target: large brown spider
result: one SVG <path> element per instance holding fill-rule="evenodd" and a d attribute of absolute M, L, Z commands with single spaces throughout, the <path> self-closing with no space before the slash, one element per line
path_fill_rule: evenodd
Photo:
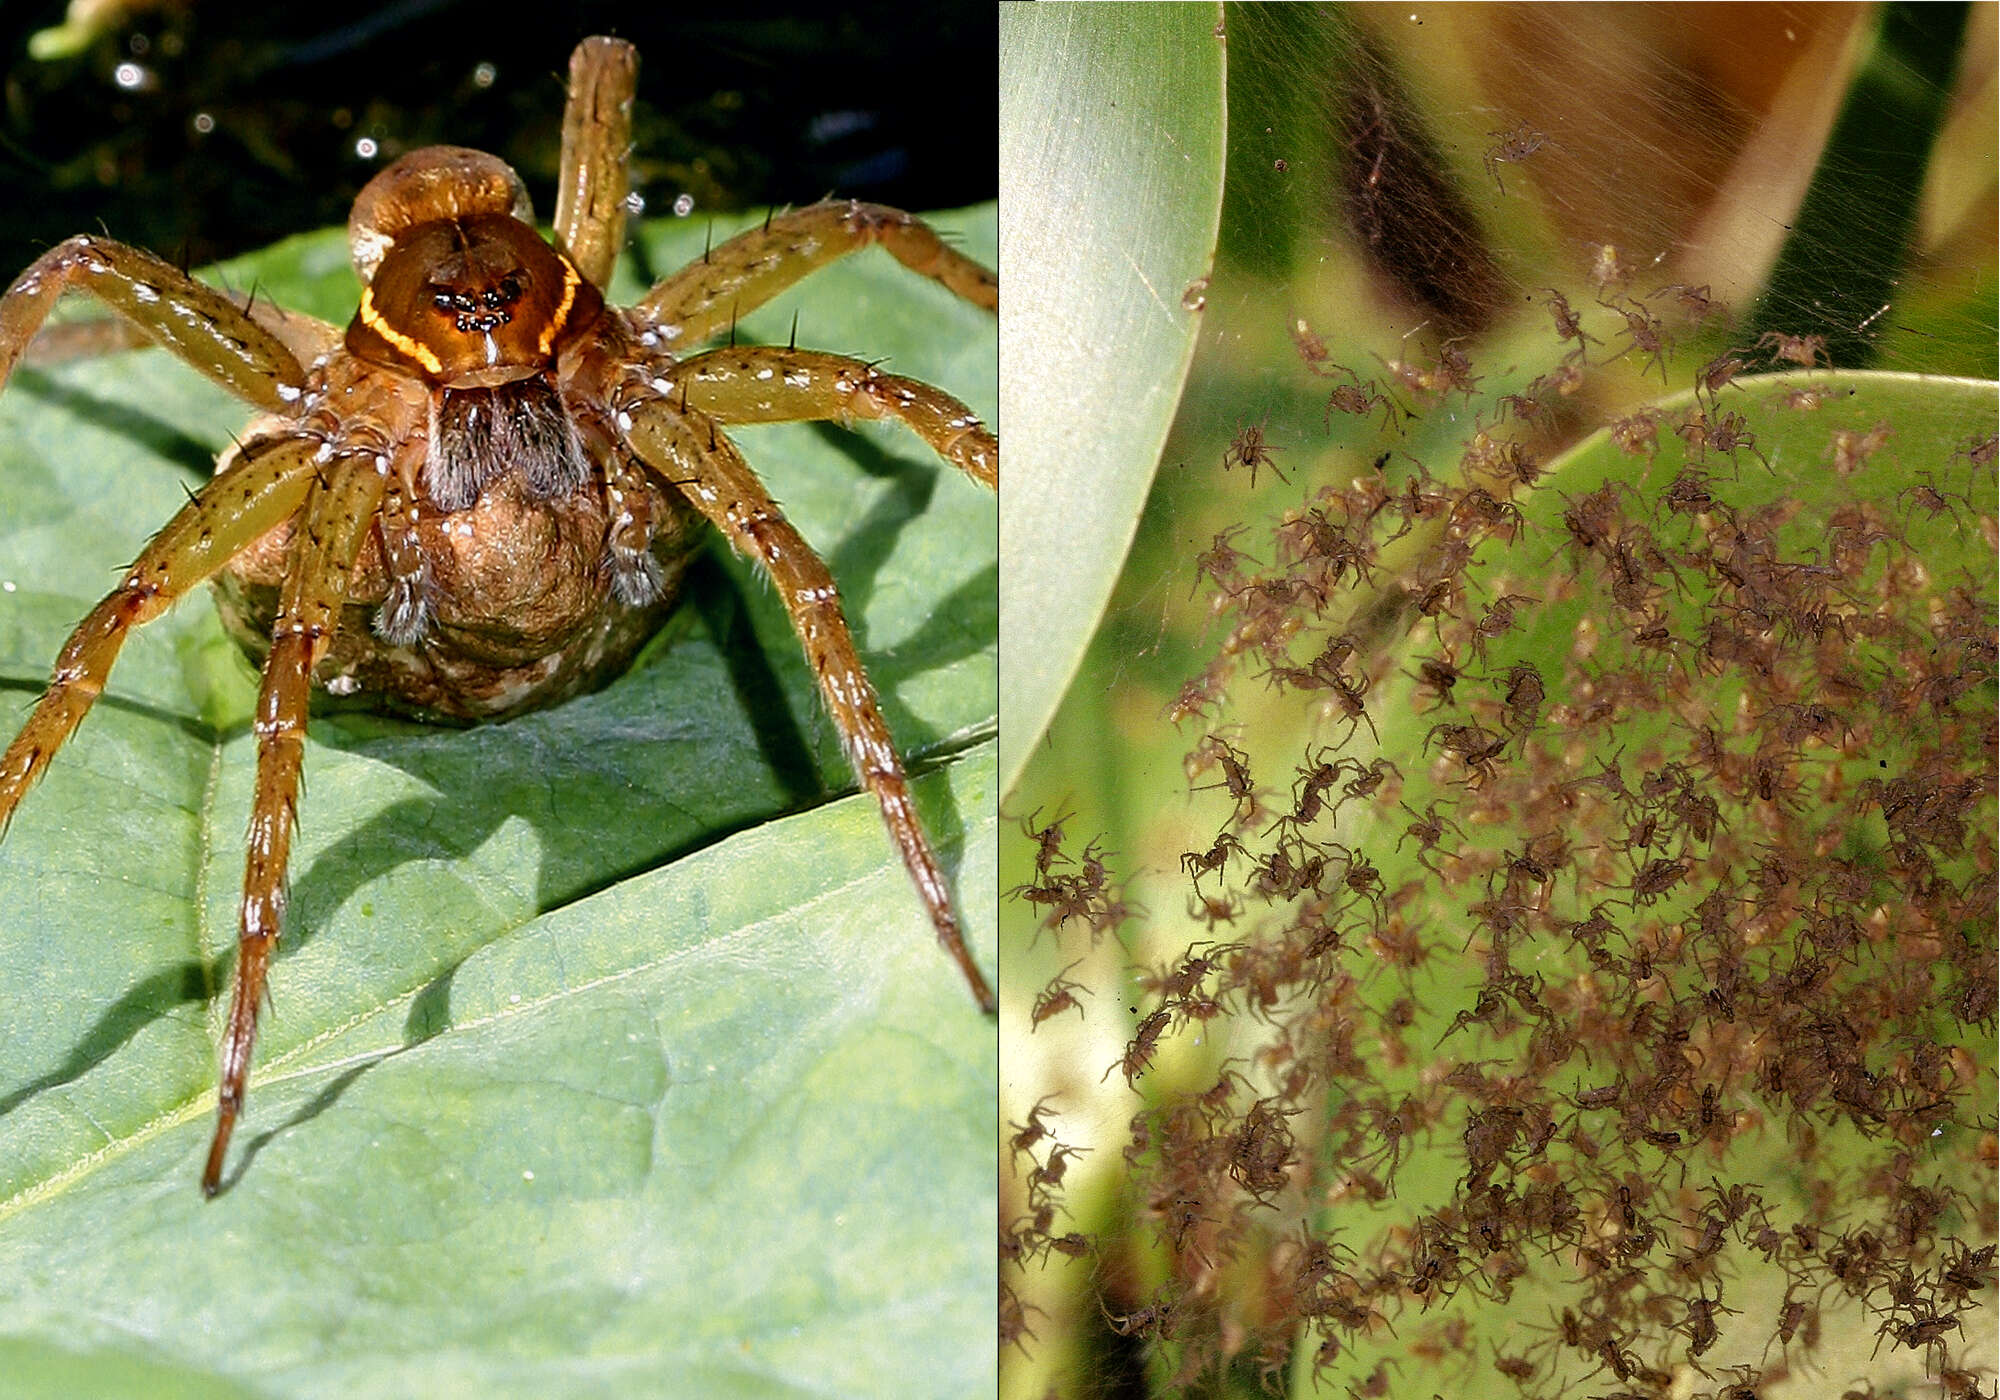
<path fill-rule="evenodd" d="M 573 55 L 553 244 L 537 235 L 520 177 L 494 157 L 452 146 L 416 151 L 383 170 L 360 194 L 349 223 L 351 256 L 365 290 L 346 329 L 212 290 L 147 252 L 85 235 L 43 254 L 0 299 L 0 384 L 5 380 L 64 291 L 83 288 L 215 382 L 263 411 L 218 463 L 215 476 L 149 544 L 61 651 L 50 687 L 0 761 L 0 830 L 95 700 L 126 636 L 205 580 L 215 581 L 226 627 L 263 666 L 254 724 L 257 766 L 240 921 L 238 968 L 223 1055 L 217 1126 L 201 1184 L 213 1196 L 242 1102 L 269 961 L 280 934 L 311 686 L 427 716 L 492 720 L 558 701 L 612 677 L 660 624 L 706 520 L 770 576 L 803 645 L 827 711 L 862 782 L 873 794 L 940 938 L 984 1009 L 994 1000 L 962 937 L 942 870 L 912 804 L 900 760 L 850 636 L 830 572 L 779 511 L 726 434 L 724 424 L 894 418 L 979 483 L 996 484 L 998 443 L 966 407 L 941 391 L 845 357 L 787 347 L 731 347 L 678 358 L 823 264 L 873 243 L 971 303 L 997 310 L 997 280 L 910 215 L 834 200 L 776 216 L 659 283 L 629 310 L 608 306 L 602 295 L 624 240 L 635 52 L 623 40 L 586 39 Z"/>

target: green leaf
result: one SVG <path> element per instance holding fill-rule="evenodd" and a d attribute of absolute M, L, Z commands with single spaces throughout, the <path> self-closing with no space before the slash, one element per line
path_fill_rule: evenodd
<path fill-rule="evenodd" d="M 935 1394 L 985 1393 L 993 1372 L 993 1037 L 934 938 L 869 799 L 855 787 L 780 606 L 750 570 L 730 559 L 695 569 L 686 606 L 632 672 L 602 692 L 505 724 L 454 731 L 353 714 L 315 718 L 290 913 L 224 1195 L 204 1204 L 195 1185 L 209 1135 L 254 749 L 246 724 L 253 679 L 201 594 L 133 637 L 98 705 L 0 843 L 0 956 L 10 971 L 0 1063 L 0 1315 L 10 1385 L 63 1393 L 494 1395 L 881 1393 L 913 1373 Z M 898 429 L 789 425 L 741 430 L 738 442 L 834 573 L 982 959 L 991 966 L 995 828 L 995 502 Z M 197 376 L 149 351 L 20 375 L 0 399 L 0 712 L 22 719 L 65 635 L 248 416 Z M 746 320 L 738 337 L 783 340 L 799 307 L 799 343 L 876 359 L 952 390 L 990 421 L 995 409 L 994 321 L 873 252 L 832 267 Z M 357 295 L 337 231 L 295 240 L 226 270 L 284 304 L 343 319 Z M 643 265 L 665 272 L 700 254 L 708 230 L 676 222 L 639 230 Z M 994 258 L 990 207 L 939 218 L 974 257 Z"/>
<path fill-rule="evenodd" d="M 1187 375 L 1217 233 L 1223 172 L 1223 67 L 1216 5 L 1023 6 L 1001 8 L 1001 151 L 1008 308 L 1004 324 L 1008 442 L 1002 614 L 1008 644 L 1006 719 L 1002 736 L 1003 790 L 1010 790 L 1080 664 L 1124 561 Z"/>

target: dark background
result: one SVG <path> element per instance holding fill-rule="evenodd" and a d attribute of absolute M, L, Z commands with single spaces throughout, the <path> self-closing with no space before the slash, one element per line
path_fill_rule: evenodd
<path fill-rule="evenodd" d="M 344 222 L 355 193 L 390 158 L 439 141 L 493 151 L 520 170 L 544 221 L 552 211 L 568 53 L 581 36 L 607 32 L 635 42 L 641 57 L 634 182 L 652 216 L 668 214 L 677 196 L 692 195 L 695 215 L 849 195 L 919 210 L 974 204 L 997 196 L 996 17 L 990 3 L 911 7 L 879 3 L 813 7 L 731 4 L 701 18 L 668 20 L 646 5 L 557 0 L 542 18 L 490 0 L 404 0 L 390 4 L 230 6 L 138 0 L 72 55 L 35 58 L 30 36 L 63 23 L 65 5 L 54 1 L 0 6 L 0 61 L 6 105 L 0 115 L 0 277 L 7 276 L 73 232 L 104 232 L 195 267 L 298 232 Z M 119 65 L 139 65 L 139 88 L 120 87 Z M 380 148 L 372 160 L 355 152 L 364 136 Z M 492 65 L 491 84 L 479 84 L 480 64 Z"/>

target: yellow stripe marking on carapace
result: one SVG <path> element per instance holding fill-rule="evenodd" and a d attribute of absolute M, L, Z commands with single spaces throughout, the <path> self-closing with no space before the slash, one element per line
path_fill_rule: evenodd
<path fill-rule="evenodd" d="M 559 335 L 574 304 L 578 287 L 581 279 L 580 274 L 567 258 L 558 253 L 558 258 L 564 270 L 564 285 L 563 296 L 538 340 L 538 353 L 545 357 L 549 354 L 554 340 Z"/>
<path fill-rule="evenodd" d="M 441 361 L 435 353 L 420 342 L 398 331 L 390 325 L 375 308 L 372 301 L 372 287 L 363 290 L 359 311 L 362 322 L 377 333 L 393 347 L 418 363 L 429 373 L 435 374 L 441 371 Z"/>

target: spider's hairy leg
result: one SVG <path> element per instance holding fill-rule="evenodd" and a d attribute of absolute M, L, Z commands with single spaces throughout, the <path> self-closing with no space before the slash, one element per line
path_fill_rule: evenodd
<path fill-rule="evenodd" d="M 783 516 L 736 448 L 697 413 L 682 413 L 663 399 L 634 407 L 631 439 L 637 452 L 721 531 L 732 547 L 761 566 L 775 585 L 812 667 L 824 703 L 861 782 L 876 797 L 887 826 L 947 953 L 954 959 L 983 1010 L 995 1011 L 994 995 L 964 941 L 947 882 L 912 801 L 902 765 L 843 616 L 834 582 L 824 563 Z"/>
<path fill-rule="evenodd" d="M 593 36 L 582 41 L 571 56 L 568 100 L 563 123 L 558 194 L 553 227 L 556 241 L 584 276 L 601 289 L 608 283 L 624 240 L 632 110 L 638 60 L 635 48 L 623 40 Z"/>
<path fill-rule="evenodd" d="M 284 411 L 298 396 L 305 377 L 297 357 L 285 342 L 222 292 L 201 283 L 152 254 L 106 239 L 78 234 L 37 258 L 0 298 L 0 384 L 4 382 L 65 290 L 85 289 L 151 338 L 234 395 L 267 411 Z"/>
<path fill-rule="evenodd" d="M 296 511 L 311 483 L 315 442 L 281 437 L 249 446 L 182 508 L 139 554 L 119 585 L 77 627 L 59 655 L 49 686 L 18 736 L 0 758 L 0 832 L 4 832 L 18 804 L 102 692 L 110 670 L 127 635 L 225 566 L 235 555 Z"/>
<path fill-rule="evenodd" d="M 929 385 L 879 371 L 864 362 L 823 352 L 755 346 L 720 349 L 698 355 L 673 368 L 667 380 L 678 403 L 684 389 L 688 405 L 724 424 L 811 420 L 892 419 L 901 421 L 946 460 L 989 488 L 997 485 L 998 447 L 996 438 L 962 402 Z"/>
<path fill-rule="evenodd" d="M 735 237 L 657 285 L 637 306 L 663 325 L 679 327 L 675 343 L 688 346 L 707 340 L 824 264 L 877 242 L 907 267 L 937 281 L 968 302 L 998 312 L 998 279 L 991 271 L 947 245 L 926 223 L 898 210 L 851 201 L 827 201 L 772 217 L 766 224 Z"/>
<path fill-rule="evenodd" d="M 42 367 L 154 347 L 154 339 L 143 327 L 129 320 L 111 317 L 43 324 L 33 336 L 19 363 Z M 309 365 L 340 346 L 341 329 L 302 312 L 288 311 L 265 298 L 254 287 L 248 292 L 224 291 L 226 298 L 287 347 L 299 365 Z"/>
<path fill-rule="evenodd" d="M 336 462 L 313 480 L 289 560 L 255 713 L 256 775 L 248 838 L 237 969 L 222 1059 L 217 1126 L 202 1179 L 203 1193 L 212 1198 L 219 1189 L 227 1147 L 242 1105 L 269 960 L 280 933 L 286 890 L 286 869 L 296 818 L 312 672 L 334 639 L 354 562 L 382 500 L 388 472 L 367 455 Z"/>

